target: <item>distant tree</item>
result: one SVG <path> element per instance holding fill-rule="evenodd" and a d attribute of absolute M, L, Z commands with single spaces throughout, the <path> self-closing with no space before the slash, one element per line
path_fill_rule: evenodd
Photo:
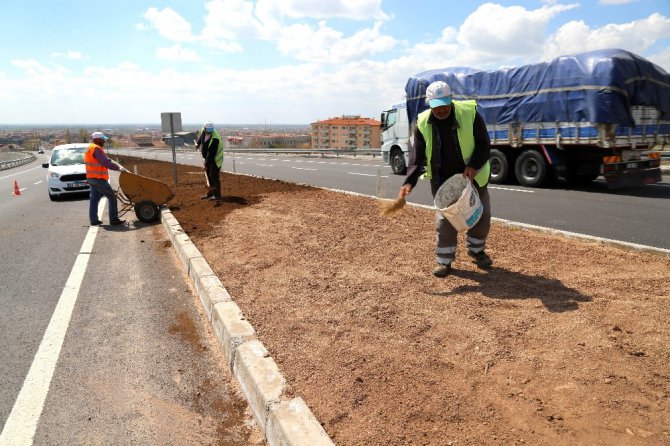
<path fill-rule="evenodd" d="M 72 137 L 71 133 L 69 129 L 66 129 L 65 132 L 64 136 L 66 144 L 68 144 L 72 143 Z"/>
<path fill-rule="evenodd" d="M 80 129 L 79 132 L 79 138 L 77 142 L 79 142 L 84 143 L 88 141 L 87 135 L 87 131 L 84 129 Z"/>

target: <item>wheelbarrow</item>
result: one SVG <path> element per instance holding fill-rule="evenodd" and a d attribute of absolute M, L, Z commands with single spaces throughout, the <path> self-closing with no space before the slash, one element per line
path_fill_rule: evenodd
<path fill-rule="evenodd" d="M 153 222 L 159 219 L 159 207 L 165 204 L 173 198 L 174 194 L 167 184 L 153 179 L 128 172 L 122 172 L 119 177 L 119 189 L 116 194 L 118 199 L 122 205 L 119 210 L 119 217 L 133 209 L 138 219 L 143 222 L 148 223 Z"/>

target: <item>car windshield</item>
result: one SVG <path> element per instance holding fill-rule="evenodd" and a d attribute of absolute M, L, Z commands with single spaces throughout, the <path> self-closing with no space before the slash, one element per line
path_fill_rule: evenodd
<path fill-rule="evenodd" d="M 69 165 L 84 164 L 84 153 L 86 149 L 84 146 L 80 148 L 74 148 L 57 150 L 53 151 L 51 161 L 52 166 L 64 166 Z"/>

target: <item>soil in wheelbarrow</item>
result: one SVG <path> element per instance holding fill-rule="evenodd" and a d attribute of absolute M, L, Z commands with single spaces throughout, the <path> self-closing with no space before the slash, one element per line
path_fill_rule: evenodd
<path fill-rule="evenodd" d="M 432 276 L 434 240 L 432 211 L 407 207 L 389 219 L 381 216 L 376 200 L 277 181 L 223 173 L 222 180 L 223 206 L 198 199 L 205 192 L 202 170 L 179 165 L 180 186 L 172 185 L 172 165 L 138 160 L 125 165 L 139 164 L 140 173 L 169 183 L 177 195 L 169 206 L 251 322 L 285 376 L 292 392 L 304 399 L 337 445 L 670 445 L 670 259 L 493 223 L 487 250 L 495 261 L 493 270 L 483 272 L 470 262 L 461 244 L 453 275 L 441 280 Z"/>

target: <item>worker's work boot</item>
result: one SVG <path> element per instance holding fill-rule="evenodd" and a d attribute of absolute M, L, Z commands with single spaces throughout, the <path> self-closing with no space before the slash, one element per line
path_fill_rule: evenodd
<path fill-rule="evenodd" d="M 433 275 L 441 278 L 445 277 L 450 274 L 451 270 L 451 264 L 444 264 L 438 263 L 433 270 Z"/>
<path fill-rule="evenodd" d="M 493 263 L 492 259 L 483 251 L 477 253 L 471 252 L 473 251 L 468 250 L 468 255 L 473 258 L 478 267 L 483 268 L 490 268 Z"/>
<path fill-rule="evenodd" d="M 206 195 L 202 195 L 200 198 L 200 199 L 205 200 L 210 199 L 211 197 L 211 195 L 207 194 Z"/>

